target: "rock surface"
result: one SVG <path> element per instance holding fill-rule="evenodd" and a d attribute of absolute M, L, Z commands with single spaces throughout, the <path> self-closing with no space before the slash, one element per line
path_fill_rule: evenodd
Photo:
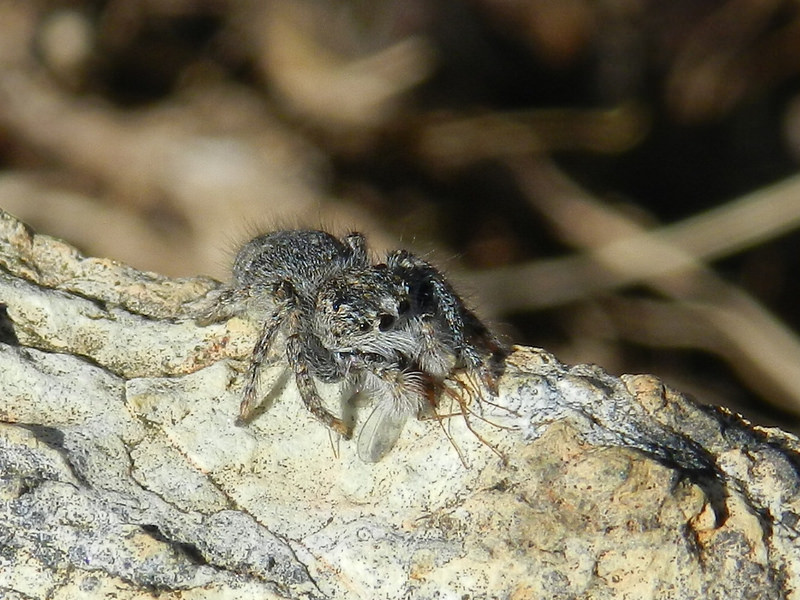
<path fill-rule="evenodd" d="M 202 328 L 180 315 L 218 285 L 209 279 L 172 280 L 104 260 L 84 257 L 66 244 L 34 233 L 11 217 L 0 212 L 0 597 L 13 599 L 374 598 L 636 598 L 800 599 L 800 460 L 798 439 L 779 430 L 758 428 L 723 410 L 699 406 L 649 376 L 612 377 L 593 365 L 566 366 L 544 351 L 520 347 L 509 357 L 497 399 L 473 404 L 467 418 L 444 400 L 441 420 L 410 421 L 394 449 L 377 465 L 360 462 L 353 442 L 335 440 L 303 407 L 276 360 L 263 376 L 276 382 L 267 406 L 248 427 L 235 426 L 244 369 L 258 326 L 238 318 Z M 327 397 L 335 408 L 338 389 L 326 386 Z M 368 406 L 355 408 L 360 423 Z"/>

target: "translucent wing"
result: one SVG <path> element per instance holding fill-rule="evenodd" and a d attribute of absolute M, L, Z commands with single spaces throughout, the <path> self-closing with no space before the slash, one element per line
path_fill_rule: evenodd
<path fill-rule="evenodd" d="M 391 399 L 383 399 L 377 401 L 374 408 L 361 429 L 357 442 L 358 456 L 365 462 L 378 462 L 392 449 L 399 437 L 410 414 L 409 409 L 400 407 Z"/>

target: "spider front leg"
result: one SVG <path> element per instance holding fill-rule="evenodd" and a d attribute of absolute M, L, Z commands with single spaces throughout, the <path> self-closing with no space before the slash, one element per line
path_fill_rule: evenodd
<path fill-rule="evenodd" d="M 429 263 L 404 250 L 397 250 L 387 257 L 387 265 L 408 283 L 416 306 L 415 310 L 423 317 L 437 321 L 444 327 L 449 338 L 452 351 L 455 355 L 471 373 L 476 373 L 491 392 L 496 393 L 497 385 L 495 376 L 488 361 L 504 355 L 504 350 L 499 342 L 473 312 L 466 308 L 463 302 L 441 273 Z"/>
<path fill-rule="evenodd" d="M 286 352 L 289 363 L 295 374 L 297 386 L 302 400 L 308 410 L 319 420 L 332 430 L 340 434 L 343 438 L 348 439 L 352 438 L 352 430 L 343 420 L 337 417 L 325 408 L 317 390 L 303 346 L 297 334 L 293 334 L 286 340 Z"/>
<path fill-rule="evenodd" d="M 481 361 L 478 351 L 468 344 L 465 334 L 466 324 L 464 316 L 467 310 L 453 289 L 435 267 L 405 250 L 398 250 L 387 256 L 387 264 L 394 271 L 400 274 L 409 285 L 412 297 L 418 305 L 417 309 L 425 313 L 432 311 L 434 317 L 441 316 L 445 323 L 457 354 L 465 360 L 469 366 L 477 366 Z"/>

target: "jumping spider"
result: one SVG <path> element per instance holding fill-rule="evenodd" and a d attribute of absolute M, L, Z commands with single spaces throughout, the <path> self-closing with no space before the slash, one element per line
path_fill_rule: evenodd
<path fill-rule="evenodd" d="M 435 394 L 442 384 L 457 368 L 464 368 L 494 393 L 496 363 L 505 356 L 505 350 L 473 313 L 468 310 L 441 273 L 425 261 L 404 250 L 390 252 L 383 263 L 373 264 L 368 255 L 364 237 L 356 232 L 339 239 L 323 231 L 295 230 L 270 232 L 250 240 L 238 251 L 233 268 L 233 285 L 222 293 L 216 306 L 199 319 L 203 324 L 245 311 L 264 322 L 247 371 L 239 420 L 248 420 L 256 406 L 258 374 L 278 330 L 285 333 L 285 354 L 304 404 L 315 417 L 348 440 L 352 434 L 351 427 L 324 407 L 314 381 L 349 383 L 351 389 L 376 397 L 375 407 L 362 428 L 358 442 L 359 457 L 368 462 L 378 462 L 394 445 L 408 416 L 425 414 L 434 404 Z"/>

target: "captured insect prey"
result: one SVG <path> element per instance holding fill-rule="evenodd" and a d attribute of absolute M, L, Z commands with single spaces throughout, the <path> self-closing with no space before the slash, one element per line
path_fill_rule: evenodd
<path fill-rule="evenodd" d="M 351 427 L 324 406 L 315 382 L 346 382 L 346 388 L 373 399 L 374 408 L 362 427 L 357 444 L 359 457 L 368 462 L 377 462 L 394 446 L 408 417 L 429 414 L 436 404 L 436 390 L 458 370 L 463 370 L 494 394 L 497 372 L 507 351 L 462 301 L 438 269 L 405 250 L 391 251 L 381 264 L 370 260 L 363 235 L 354 232 L 339 239 L 321 230 L 285 230 L 259 235 L 242 246 L 234 260 L 232 285 L 221 293 L 214 307 L 204 313 L 197 321 L 205 325 L 243 312 L 263 324 L 246 373 L 239 420 L 248 421 L 260 400 L 258 386 L 259 372 L 278 333 L 285 342 L 283 352 L 305 406 L 316 418 L 348 440 L 352 435 Z"/>

